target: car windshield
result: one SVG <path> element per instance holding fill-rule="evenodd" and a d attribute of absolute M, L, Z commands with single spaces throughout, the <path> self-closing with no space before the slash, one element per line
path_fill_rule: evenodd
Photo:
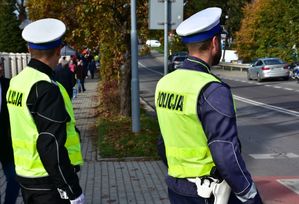
<path fill-rule="evenodd" d="M 265 65 L 269 65 L 280 64 L 284 64 L 284 62 L 282 60 L 278 59 L 267 59 L 269 60 L 264 60 Z"/>

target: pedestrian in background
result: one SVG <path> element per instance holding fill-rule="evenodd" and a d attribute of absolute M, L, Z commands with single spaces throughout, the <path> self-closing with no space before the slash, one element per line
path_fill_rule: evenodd
<path fill-rule="evenodd" d="M 76 67 L 75 72 L 78 86 L 78 90 L 80 94 L 81 92 L 81 88 L 84 93 L 86 91 L 84 83 L 85 83 L 86 72 L 84 71 L 83 62 L 81 58 L 78 62 L 77 66 Z"/>
<path fill-rule="evenodd" d="M 189 55 L 181 68 L 165 76 L 158 82 L 155 95 L 155 104 L 162 137 L 159 143 L 159 153 L 168 166 L 168 175 L 166 179 L 170 202 L 174 204 L 212 204 L 217 199 L 220 204 L 261 204 L 262 202 L 259 194 L 241 155 L 241 145 L 238 138 L 235 109 L 230 87 L 211 73 L 211 66 L 218 64 L 221 57 L 221 33 L 222 29 L 220 25 L 221 9 L 215 7 L 206 9 L 195 14 L 181 23 L 176 30 L 178 35 L 182 37 L 182 41 L 187 45 Z M 226 192 L 218 197 L 214 186 L 220 186 L 220 182 Z"/>
<path fill-rule="evenodd" d="M 83 63 L 83 68 L 85 77 L 88 77 L 89 65 L 89 64 L 91 61 L 92 57 L 90 53 L 90 51 L 87 47 L 82 53 L 82 57 L 81 59 Z"/>
<path fill-rule="evenodd" d="M 11 124 L 12 139 L 17 179 L 21 186 L 21 190 L 23 198 L 25 204 L 84 204 L 84 195 L 80 186 L 77 174 L 83 162 L 78 132 L 75 127 L 75 121 L 72 104 L 68 95 L 65 89 L 61 84 L 54 81 L 54 75 L 53 71 L 59 60 L 62 44 L 62 37 L 66 30 L 65 24 L 59 20 L 50 18 L 35 21 L 25 27 L 22 33 L 22 37 L 28 42 L 29 51 L 31 55 L 31 59 L 27 67 L 14 77 L 11 80 L 7 95 L 7 101 Z"/>
<path fill-rule="evenodd" d="M 0 160 L 4 173 L 6 180 L 6 186 L 4 204 L 15 204 L 19 193 L 19 185 L 16 180 L 16 176 L 14 162 L 12 144 L 10 131 L 10 127 L 9 116 L 6 101 L 6 95 L 9 85 L 10 80 L 4 77 L 4 60 L 0 57 Z M 1 196 L 0 198 L 0 204 L 1 202 Z"/>
<path fill-rule="evenodd" d="M 73 88 L 72 88 L 73 90 L 72 99 L 76 98 L 78 93 L 77 88 L 77 81 L 75 73 L 75 71 L 77 64 L 76 60 L 74 56 L 71 56 L 71 59 L 69 63 L 69 68 L 72 73 L 72 80 L 74 80 L 72 86 L 73 84 Z"/>
<path fill-rule="evenodd" d="M 61 64 L 62 68 L 63 67 L 67 64 L 69 63 L 67 59 L 66 60 L 66 56 L 63 56 L 61 59 L 60 57 L 59 64 Z"/>
<path fill-rule="evenodd" d="M 76 84 L 75 73 L 70 70 L 69 66 L 69 62 L 63 59 L 62 59 L 61 63 L 59 63 L 56 67 L 54 71 L 55 72 L 54 79 L 63 85 L 67 92 L 71 100 L 73 97 L 73 88 L 75 85 Z"/>
<path fill-rule="evenodd" d="M 94 79 L 94 75 L 96 70 L 96 64 L 94 60 L 95 59 L 91 59 L 91 60 L 88 66 L 89 71 L 91 75 L 91 79 Z"/>

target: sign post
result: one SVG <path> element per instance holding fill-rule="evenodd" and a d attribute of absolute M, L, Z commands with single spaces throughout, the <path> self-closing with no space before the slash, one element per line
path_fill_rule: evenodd
<path fill-rule="evenodd" d="M 182 22 L 183 18 L 183 0 L 150 0 L 149 25 L 149 29 L 161 30 L 164 29 L 164 75 L 166 75 L 168 71 L 167 69 L 168 65 L 168 30 L 171 29 L 171 30 L 176 29 L 178 25 Z"/>
<path fill-rule="evenodd" d="M 168 0 L 164 0 L 164 75 L 166 75 L 168 71 L 168 27 L 169 23 L 167 22 L 169 22 L 168 17 Z"/>
<path fill-rule="evenodd" d="M 137 31 L 136 27 L 137 22 L 136 17 L 136 0 L 131 0 L 131 52 L 131 63 L 132 69 L 131 90 L 131 94 L 132 124 L 132 130 L 135 134 L 136 133 L 140 131 L 140 110 L 139 91 L 139 81 L 137 59 L 138 54 L 137 53 L 138 49 L 137 40 Z"/>

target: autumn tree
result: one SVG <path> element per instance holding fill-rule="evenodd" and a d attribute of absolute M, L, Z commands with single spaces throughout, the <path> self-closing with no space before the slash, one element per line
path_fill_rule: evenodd
<path fill-rule="evenodd" d="M 251 2 L 251 0 L 228 0 L 225 6 L 225 9 L 223 15 L 223 24 L 225 27 L 228 33 L 228 34 L 227 38 L 231 38 L 232 42 L 234 42 L 235 37 L 235 33 L 240 30 L 241 21 L 243 18 L 243 9 L 245 5 Z"/>
<path fill-rule="evenodd" d="M 292 48 L 299 43 L 298 35 L 299 33 L 299 15 L 298 13 L 299 5 L 297 0 L 257 0 L 252 3 L 247 5 L 244 9 L 244 18 L 240 30 L 237 34 L 236 46 L 239 57 L 246 61 L 250 61 L 255 58 L 262 57 L 279 57 L 287 61 L 291 61 L 293 52 Z"/>
<path fill-rule="evenodd" d="M 225 12 L 227 1 L 219 0 L 203 0 L 199 1 L 187 1 L 187 2 L 184 9 L 185 12 L 184 15 L 185 18 L 189 17 L 199 11 L 209 7 L 219 7 L 223 9 L 225 14 Z"/>
<path fill-rule="evenodd" d="M 113 1 L 107 0 L 67 0 L 62 2 L 57 0 L 50 1 L 42 0 L 28 0 L 29 16 L 32 20 L 45 17 L 54 17 L 62 20 L 66 23 L 68 30 L 65 37 L 67 42 L 79 49 L 84 45 L 90 48 L 99 47 L 100 50 L 102 86 L 100 94 L 104 96 L 102 99 L 103 105 L 115 112 L 128 117 L 131 113 L 131 94 L 130 90 L 131 76 L 131 66 L 130 55 L 131 51 L 130 40 L 130 0 L 124 0 Z M 147 0 L 140 0 L 137 5 L 137 9 L 139 34 L 141 38 L 145 37 L 147 25 Z M 111 103 L 116 105 L 111 108 Z"/>

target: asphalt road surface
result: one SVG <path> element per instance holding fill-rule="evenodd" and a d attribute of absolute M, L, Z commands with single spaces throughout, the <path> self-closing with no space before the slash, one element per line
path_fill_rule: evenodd
<path fill-rule="evenodd" d="M 213 73 L 219 76 L 222 80 L 230 85 L 237 105 L 237 116 L 239 136 L 242 144 L 242 153 L 248 168 L 253 176 L 266 203 L 278 203 L 299 204 L 299 85 L 296 81 L 270 80 L 264 81 L 260 83 L 256 81 L 248 81 L 246 78 L 246 72 L 236 71 L 227 71 L 216 69 L 212 69 Z M 139 58 L 139 64 L 140 95 L 148 104 L 154 108 L 154 93 L 157 81 L 163 76 L 163 56 L 157 53 L 152 53 L 152 55 Z"/>

